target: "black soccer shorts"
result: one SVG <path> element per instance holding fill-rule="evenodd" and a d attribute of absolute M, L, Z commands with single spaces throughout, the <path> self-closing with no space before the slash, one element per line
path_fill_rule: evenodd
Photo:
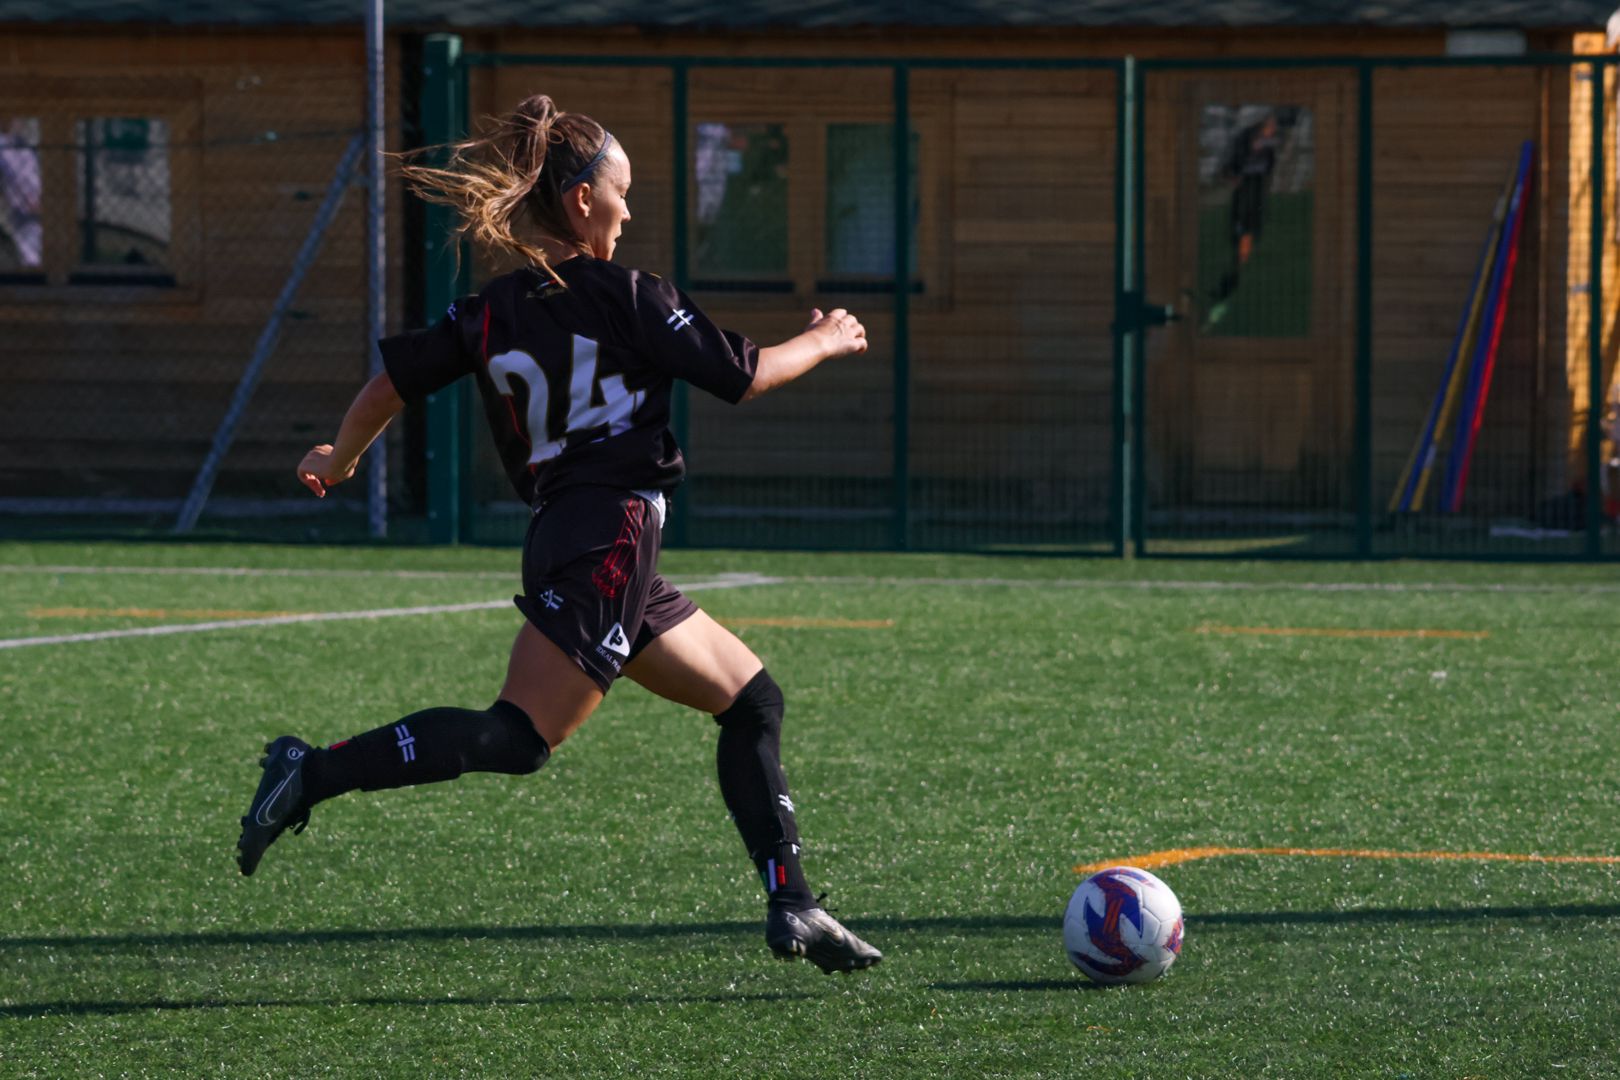
<path fill-rule="evenodd" d="M 692 615 L 698 606 L 663 579 L 655 567 L 661 547 L 661 526 L 653 503 L 633 492 L 598 485 L 565 488 L 534 514 L 525 538 L 523 558 L 523 594 L 513 600 L 531 624 L 564 651 L 606 693 L 625 665 L 655 639 Z"/>

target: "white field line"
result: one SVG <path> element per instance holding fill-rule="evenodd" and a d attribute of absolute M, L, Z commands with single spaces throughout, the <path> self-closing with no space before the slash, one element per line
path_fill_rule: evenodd
<path fill-rule="evenodd" d="M 1620 583 L 1581 583 L 1553 584 L 1409 582 L 1253 582 L 1210 580 L 1118 580 L 920 577 L 778 575 L 773 580 L 778 583 L 861 586 L 1000 587 L 1050 589 L 1168 591 L 1257 591 L 1429 593 L 1466 592 L 1495 593 L 1620 593 Z"/>
<path fill-rule="evenodd" d="M 151 637 L 252 627 L 389 618 L 503 609 L 513 606 L 509 599 L 453 604 L 350 611 L 318 612 L 245 619 L 233 619 L 26 638 L 0 639 L 0 650 L 36 646 L 89 642 L 136 637 Z M 682 592 L 738 588 L 776 584 L 776 579 L 750 574 L 730 574 L 714 579 L 676 585 Z"/>
<path fill-rule="evenodd" d="M 0 564 L 0 573 L 63 575 L 158 575 L 236 577 L 281 577 L 421 579 L 514 579 L 516 570 L 469 571 L 385 570 L 310 568 L 184 567 L 142 566 L 100 566 Z"/>

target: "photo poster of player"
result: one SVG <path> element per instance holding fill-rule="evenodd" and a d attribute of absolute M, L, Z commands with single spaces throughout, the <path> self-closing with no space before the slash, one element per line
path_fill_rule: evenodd
<path fill-rule="evenodd" d="M 40 160 L 40 133 L 38 120 L 32 118 L 0 121 L 0 273 L 36 271 L 42 266 L 43 236 L 41 209 L 42 179 Z"/>
<path fill-rule="evenodd" d="M 1305 336 L 1310 334 L 1314 219 L 1314 127 L 1311 109 L 1299 105 L 1249 104 L 1205 104 L 1200 115 L 1198 164 L 1199 174 L 1198 294 L 1199 330 L 1205 335 L 1283 337 Z"/>

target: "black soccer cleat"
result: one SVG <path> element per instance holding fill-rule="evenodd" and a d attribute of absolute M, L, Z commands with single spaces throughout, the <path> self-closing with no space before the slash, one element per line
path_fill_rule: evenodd
<path fill-rule="evenodd" d="M 241 817 L 241 833 L 237 843 L 239 868 L 244 876 L 252 875 L 267 848 L 289 827 L 296 833 L 301 833 L 309 821 L 309 807 L 305 804 L 303 792 L 303 762 L 312 747 L 294 736 L 281 736 L 265 746 L 266 755 L 260 762 L 264 773 L 246 817 Z"/>
<path fill-rule="evenodd" d="M 835 971 L 849 972 L 869 968 L 882 960 L 882 953 L 856 936 L 820 907 L 795 911 L 771 905 L 767 915 L 766 940 L 773 952 L 784 961 L 803 956 L 829 974 Z"/>

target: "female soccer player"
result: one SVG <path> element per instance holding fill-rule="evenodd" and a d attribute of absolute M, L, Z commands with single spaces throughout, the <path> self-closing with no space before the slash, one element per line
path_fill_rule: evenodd
<path fill-rule="evenodd" d="M 826 971 L 868 968 L 882 956 L 819 908 L 803 873 L 794 811 L 778 756 L 784 697 L 756 654 L 662 578 L 656 567 L 667 494 L 684 476 L 682 455 L 668 427 L 672 383 L 677 377 L 735 404 L 789 383 L 826 360 L 866 351 L 865 329 L 845 310 L 815 311 L 805 332 L 763 350 L 740 335 L 719 329 L 682 293 L 654 275 L 611 262 L 628 210 L 631 167 L 624 150 L 602 126 L 539 95 L 525 101 L 482 136 L 456 145 L 445 168 L 407 164 L 404 177 L 424 197 L 458 210 L 463 231 L 494 251 L 521 256 L 528 264 L 454 304 L 437 326 L 380 341 L 385 370 L 359 391 L 331 445 L 315 446 L 296 468 L 299 478 L 317 496 L 352 476 L 362 454 L 402 407 L 469 375 L 478 386 L 503 464 L 520 497 L 534 509 L 523 550 L 523 594 L 514 600 L 524 616 L 498 699 L 485 710 L 434 707 L 322 749 L 285 735 L 267 745 L 262 777 L 238 839 L 240 872 L 252 875 L 267 847 L 287 828 L 301 832 L 316 804 L 340 794 L 449 780 L 469 771 L 532 774 L 593 711 L 621 674 L 672 701 L 711 713 L 719 726 L 717 761 L 721 792 L 768 892 L 766 942 L 782 958 L 805 956 Z"/>

